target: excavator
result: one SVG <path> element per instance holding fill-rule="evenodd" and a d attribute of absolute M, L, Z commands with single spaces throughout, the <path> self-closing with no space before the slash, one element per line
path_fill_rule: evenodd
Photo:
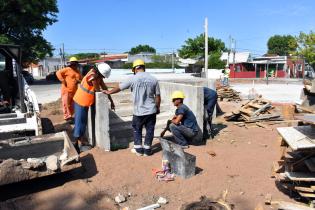
<path fill-rule="evenodd" d="M 81 167 L 78 154 L 73 146 L 69 137 L 66 132 L 62 132 L 49 134 L 43 134 L 42 121 L 40 115 L 40 107 L 35 94 L 31 89 L 23 77 L 22 72 L 22 54 L 21 47 L 14 45 L 0 44 L 0 186 L 50 175 L 71 170 L 75 168 Z"/>

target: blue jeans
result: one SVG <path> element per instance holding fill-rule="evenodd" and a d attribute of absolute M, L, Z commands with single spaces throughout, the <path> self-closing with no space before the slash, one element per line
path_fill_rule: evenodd
<path fill-rule="evenodd" d="M 188 144 L 197 133 L 195 132 L 191 129 L 185 126 L 181 125 L 176 125 L 172 123 L 171 125 L 170 123 L 170 129 L 175 139 L 175 143 L 176 143 L 182 146 L 187 146 Z"/>
<path fill-rule="evenodd" d="M 89 107 L 80 106 L 80 105 L 75 102 L 74 103 L 75 115 L 74 126 L 73 135 L 75 139 L 78 139 L 84 136 L 87 124 L 88 113 Z"/>
<path fill-rule="evenodd" d="M 150 114 L 152 115 L 137 116 L 133 115 L 132 125 L 134 132 L 134 148 L 135 148 L 137 152 L 141 153 L 145 152 L 151 152 L 151 147 L 154 135 L 154 131 L 156 122 L 156 114 Z M 142 130 L 144 126 L 146 130 L 146 133 L 144 142 L 144 146 L 142 148 Z"/>

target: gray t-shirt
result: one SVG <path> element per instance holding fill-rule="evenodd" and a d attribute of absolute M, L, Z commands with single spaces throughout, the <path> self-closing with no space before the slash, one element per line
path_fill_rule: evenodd
<path fill-rule="evenodd" d="M 155 97 L 160 94 L 160 89 L 159 84 L 157 79 L 148 73 L 146 72 L 138 72 L 137 74 L 133 76 L 127 81 L 120 84 L 119 87 L 122 90 L 126 89 L 131 88 L 132 93 L 133 97 L 134 109 L 134 115 L 139 116 L 148 115 L 153 114 L 157 112 Z"/>

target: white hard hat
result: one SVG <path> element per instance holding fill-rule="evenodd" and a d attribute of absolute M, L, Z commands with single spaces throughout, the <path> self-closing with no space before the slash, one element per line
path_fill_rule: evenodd
<path fill-rule="evenodd" d="M 111 72 L 111 68 L 108 64 L 104 63 L 101 63 L 97 65 L 98 70 L 104 77 L 108 78 L 110 76 Z"/>

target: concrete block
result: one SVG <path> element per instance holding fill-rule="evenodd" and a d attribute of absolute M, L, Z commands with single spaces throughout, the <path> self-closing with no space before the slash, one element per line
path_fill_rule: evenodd
<path fill-rule="evenodd" d="M 196 156 L 190 154 L 186 152 L 184 152 L 180 145 L 173 143 L 171 138 L 165 137 L 164 138 L 160 138 L 160 142 L 163 150 L 163 161 L 164 159 L 169 161 L 171 167 L 171 171 L 177 175 L 183 178 L 189 178 L 195 175 L 196 165 Z"/>
<path fill-rule="evenodd" d="M 88 120 L 86 132 L 86 137 L 88 140 L 89 144 L 93 146 L 93 147 L 96 146 L 95 137 L 95 107 L 94 105 L 89 108 L 88 116 Z"/>
<path fill-rule="evenodd" d="M 109 108 L 110 110 L 108 96 L 102 93 L 96 93 L 95 96 L 96 100 L 95 101 L 95 145 L 107 151 L 111 150 L 110 142 L 109 127 Z"/>

